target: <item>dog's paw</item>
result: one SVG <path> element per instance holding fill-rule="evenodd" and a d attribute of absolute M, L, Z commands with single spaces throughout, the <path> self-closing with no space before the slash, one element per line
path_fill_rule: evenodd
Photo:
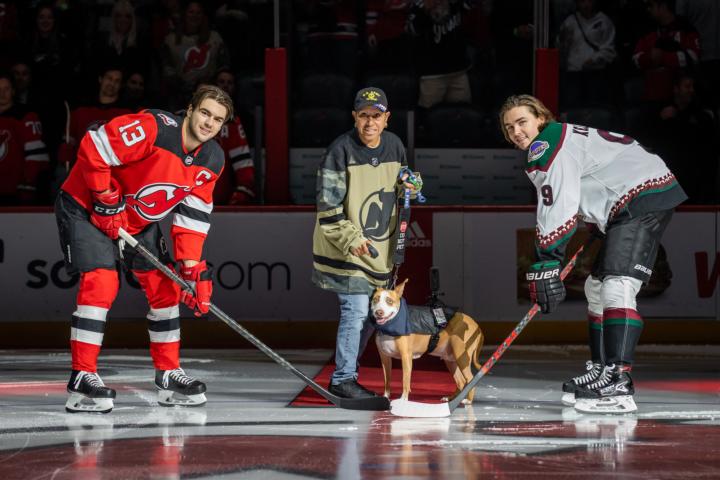
<path fill-rule="evenodd" d="M 461 404 L 465 406 L 472 405 L 472 402 L 466 398 L 461 401 Z"/>
<path fill-rule="evenodd" d="M 387 391 L 383 393 L 385 394 L 383 395 L 384 397 L 389 399 L 390 397 L 390 393 L 391 392 Z"/>
<path fill-rule="evenodd" d="M 444 396 L 446 397 L 442 397 L 441 400 L 443 402 L 448 402 L 450 401 L 450 397 Z"/>

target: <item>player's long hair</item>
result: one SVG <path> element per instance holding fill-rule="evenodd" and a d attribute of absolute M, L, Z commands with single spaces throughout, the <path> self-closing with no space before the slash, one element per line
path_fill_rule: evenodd
<path fill-rule="evenodd" d="M 507 112 L 516 107 L 526 106 L 533 115 L 538 118 L 543 117 L 544 123 L 538 127 L 541 132 L 548 123 L 555 121 L 554 114 L 538 99 L 531 95 L 524 94 L 522 95 L 515 95 L 508 97 L 502 106 L 499 112 L 499 125 L 504 137 L 509 143 L 513 144 L 504 126 L 504 117 Z"/>
<path fill-rule="evenodd" d="M 205 99 L 211 99 L 226 107 L 227 113 L 225 119 L 225 123 L 235 117 L 234 114 L 233 101 L 229 94 L 220 88 L 214 85 L 201 84 L 195 91 L 190 103 L 190 106 L 194 112 Z"/>

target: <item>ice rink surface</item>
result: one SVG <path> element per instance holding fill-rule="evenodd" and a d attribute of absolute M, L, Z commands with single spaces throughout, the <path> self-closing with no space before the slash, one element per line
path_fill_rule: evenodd
<path fill-rule="evenodd" d="M 65 414 L 66 386 L 69 375 L 69 352 L 0 351 L 0 479 L 301 479 L 305 478 L 376 479 L 537 479 L 541 478 L 720 479 L 720 346 L 667 346 L 639 345 L 634 373 L 638 413 L 624 416 L 582 415 L 560 403 L 562 381 L 583 371 L 587 347 L 512 347 L 480 384 L 473 407 L 457 409 L 449 419 L 407 419 L 392 416 L 389 412 L 361 412 L 329 408 L 300 408 L 287 406 L 305 385 L 257 350 L 184 350 L 182 364 L 188 373 L 208 383 L 208 405 L 196 408 L 158 407 L 149 354 L 138 350 L 103 350 L 99 372 L 106 384 L 119 391 L 112 414 Z M 316 374 L 332 354 L 324 350 L 278 352 L 310 377 Z M 486 345 L 481 359 L 493 351 Z M 393 375 L 401 375 L 398 364 Z"/>

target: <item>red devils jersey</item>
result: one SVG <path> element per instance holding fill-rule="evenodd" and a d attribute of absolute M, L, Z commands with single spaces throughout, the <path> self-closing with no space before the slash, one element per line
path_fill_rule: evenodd
<path fill-rule="evenodd" d="M 176 260 L 200 260 L 204 240 L 210 227 L 210 216 L 213 206 L 213 187 L 223 168 L 223 152 L 215 141 L 210 140 L 189 153 L 183 146 L 182 129 L 183 117 L 159 110 L 147 110 L 141 113 L 120 116 L 97 129 L 89 131 L 81 141 L 76 162 L 62 188 L 84 207 L 89 210 L 92 204 L 91 191 L 104 191 L 110 187 L 111 179 L 117 181 L 127 203 L 129 234 L 137 233 L 153 222 L 159 221 L 172 213 L 173 219 L 171 230 Z"/>
<path fill-rule="evenodd" d="M 225 168 L 215 188 L 214 195 L 214 201 L 218 204 L 226 204 L 236 190 L 244 191 L 250 197 L 254 197 L 254 164 L 250 152 L 246 136 L 239 117 L 235 116 L 232 120 L 224 125 L 216 138 L 224 152 L 227 166 L 232 168 Z"/>
<path fill-rule="evenodd" d="M 0 115 L 0 172 L 0 195 L 15 195 L 19 188 L 35 191 L 38 174 L 49 166 L 49 159 L 46 146 L 42 140 L 42 129 L 40 120 L 35 112 L 28 112 L 18 107 L 14 107 Z"/>

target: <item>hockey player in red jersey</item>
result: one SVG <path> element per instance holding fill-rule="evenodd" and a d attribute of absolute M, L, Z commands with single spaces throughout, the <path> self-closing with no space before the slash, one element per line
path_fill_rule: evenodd
<path fill-rule="evenodd" d="M 596 236 L 602 238 L 602 246 L 584 286 L 588 307 L 589 342 L 591 354 L 586 373 L 563 384 L 563 402 L 582 412 L 594 413 L 628 413 L 638 409 L 633 399 L 634 389 L 630 375 L 636 346 L 643 328 L 643 321 L 637 310 L 636 297 L 642 285 L 650 280 L 662 234 L 670 221 L 674 208 L 688 197 L 660 157 L 649 152 L 629 136 L 584 126 L 556 122 L 551 112 L 536 98 L 529 95 L 508 97 L 500 112 L 500 122 L 507 141 L 528 152 L 526 172 L 538 193 L 536 240 L 537 263 L 533 264 L 527 275 L 532 300 L 546 313 L 552 312 L 565 297 L 565 289 L 560 276 L 560 267 L 568 240 L 575 233 L 578 217 L 594 228 Z"/>
<path fill-rule="evenodd" d="M 62 248 L 69 273 L 79 272 L 80 278 L 76 310 L 73 315 L 71 331 L 72 372 L 68 388 L 70 395 L 65 407 L 69 412 L 85 411 L 108 412 L 113 408 L 114 390 L 105 386 L 97 373 L 97 358 L 101 348 L 107 313 L 115 299 L 119 286 L 115 259 L 119 256 L 141 285 L 151 307 L 147 316 L 151 355 L 156 371 L 155 383 L 159 393 L 159 403 L 166 405 L 200 405 L 205 403 L 205 384 L 186 375 L 179 365 L 179 301 L 185 303 L 198 316 L 208 312 L 212 285 L 206 262 L 201 260 L 204 241 L 209 230 L 213 190 L 224 164 L 223 152 L 213 139 L 233 113 L 232 101 L 225 92 L 215 86 L 203 86 L 194 95 L 184 117 L 158 110 L 147 110 L 140 113 L 120 116 L 86 134 L 80 143 L 76 162 L 56 199 L 56 214 Z M 180 291 L 176 285 L 130 248 L 119 248 L 115 242 L 122 227 L 167 264 L 172 262 L 158 222 L 173 213 L 171 231 L 174 258 L 180 263 L 180 275 L 195 288 L 195 292 Z"/>

